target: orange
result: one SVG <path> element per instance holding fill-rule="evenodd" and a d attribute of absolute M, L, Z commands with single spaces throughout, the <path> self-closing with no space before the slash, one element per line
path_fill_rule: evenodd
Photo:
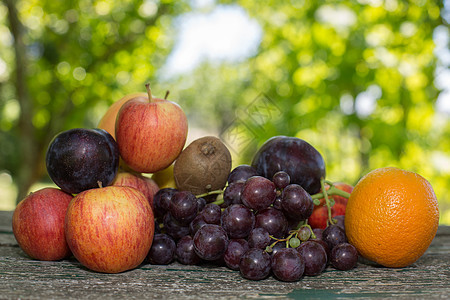
<path fill-rule="evenodd" d="M 435 235 L 438 227 L 439 217 L 438 203 L 432 187 L 426 179 L 415 173 L 391 167 L 387 167 L 373 170 L 366 175 L 357 183 L 348 200 L 345 219 L 345 228 L 349 242 L 355 246 L 361 256 L 386 267 L 405 267 L 413 263 L 423 255 L 429 246 Z"/>

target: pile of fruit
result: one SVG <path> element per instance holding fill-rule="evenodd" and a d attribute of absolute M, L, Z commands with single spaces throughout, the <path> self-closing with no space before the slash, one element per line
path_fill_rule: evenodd
<path fill-rule="evenodd" d="M 208 136 L 195 140 L 184 149 L 188 128 L 186 115 L 176 103 L 153 97 L 147 84 L 147 94 L 140 93 L 127 96 L 111 106 L 96 129 L 72 129 L 58 134 L 49 145 L 46 160 L 48 174 L 59 188 L 46 188 L 32 193 L 19 203 L 13 215 L 13 232 L 22 250 L 32 258 L 42 260 L 61 260 L 72 255 L 85 267 L 98 272 L 117 273 L 132 269 L 144 264 L 168 264 L 176 260 L 182 264 L 215 264 L 239 271 L 245 279 L 260 280 L 271 275 L 282 281 L 298 281 L 304 276 L 318 276 L 330 265 L 339 270 L 350 270 L 358 264 L 358 254 L 388 267 L 402 267 L 411 264 L 425 252 L 436 232 L 438 219 L 437 201 L 429 183 L 417 174 L 393 168 L 385 168 L 363 178 L 355 187 L 345 183 L 334 183 L 325 179 L 325 163 L 320 153 L 308 143 L 296 137 L 276 136 L 266 141 L 254 156 L 251 164 L 232 167 L 231 156 L 226 146 L 216 137 Z M 377 248 L 378 238 L 389 237 L 382 241 L 383 250 L 395 243 L 398 223 L 405 214 L 412 217 L 403 223 L 405 230 L 415 226 L 418 221 L 427 223 L 426 229 L 420 229 L 420 242 L 416 237 L 409 248 L 404 246 L 409 236 L 402 236 L 403 251 L 399 250 L 393 255 Z M 173 186 L 163 187 L 144 174 L 159 174 L 170 168 Z M 413 201 L 405 192 L 400 195 L 393 190 L 406 191 L 405 185 L 417 187 Z M 399 198 L 414 209 L 395 214 L 385 207 L 400 211 Z M 376 232 L 380 222 L 374 220 L 385 221 L 393 215 L 398 218 L 385 222 L 381 232 Z M 378 180 L 371 177 L 386 177 L 395 172 L 395 180 Z M 388 204 L 395 197 L 397 205 Z M 367 232 L 376 233 L 367 238 Z"/>

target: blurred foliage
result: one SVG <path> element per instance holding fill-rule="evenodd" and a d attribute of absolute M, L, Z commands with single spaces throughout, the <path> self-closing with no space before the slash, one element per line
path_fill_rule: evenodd
<path fill-rule="evenodd" d="M 439 91 L 433 84 L 437 63 L 434 53 L 433 33 L 436 27 L 446 25 L 441 16 L 442 2 L 414 0 L 404 1 L 301 1 L 246 0 L 222 1 L 220 5 L 240 5 L 258 22 L 264 33 L 257 52 L 251 58 L 235 63 L 204 63 L 191 73 L 167 79 L 157 72 L 164 64 L 176 40 L 175 17 L 190 10 L 189 2 L 179 1 L 57 1 L 39 0 L 18 1 L 6 0 L 0 6 L 0 58 L 8 70 L 0 75 L 0 170 L 7 170 L 21 189 L 26 188 L 20 173 L 25 167 L 35 170 L 30 182 L 45 179 L 44 154 L 49 141 L 57 132 L 74 127 L 94 127 L 109 105 L 126 94 L 142 90 L 144 82 L 153 81 L 154 95 L 163 95 L 166 88 L 171 90 L 171 98 L 179 102 L 187 113 L 192 127 L 205 128 L 225 139 L 233 151 L 234 164 L 249 163 L 256 148 L 271 136 L 278 135 L 296 136 L 309 142 L 323 154 L 327 165 L 327 178 L 355 184 L 362 175 L 376 167 L 395 166 L 417 172 L 432 182 L 442 209 L 450 210 L 450 199 L 446 191 L 449 185 L 450 127 L 449 116 L 435 111 L 435 104 Z M 32 132 L 25 132 L 21 124 L 22 106 L 17 91 L 16 57 L 7 6 L 16 6 L 19 18 L 24 27 L 27 101 L 31 103 L 31 118 L 22 122 L 31 122 Z M 24 139 L 32 138 L 32 159 L 23 159 L 31 152 L 24 152 Z"/>

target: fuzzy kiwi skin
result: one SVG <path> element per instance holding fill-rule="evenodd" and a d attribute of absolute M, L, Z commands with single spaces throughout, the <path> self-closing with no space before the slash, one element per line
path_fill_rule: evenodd
<path fill-rule="evenodd" d="M 184 149 L 175 162 L 174 167 L 174 177 L 176 185 L 179 190 L 186 190 L 191 192 L 195 195 L 197 195 L 216 190 L 224 189 L 232 164 L 231 155 L 228 149 L 219 138 L 212 136 L 206 136 L 193 141 L 189 146 Z"/>

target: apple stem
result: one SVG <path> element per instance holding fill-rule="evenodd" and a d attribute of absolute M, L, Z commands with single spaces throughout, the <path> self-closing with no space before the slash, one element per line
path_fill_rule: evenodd
<path fill-rule="evenodd" d="M 150 103 L 154 102 L 151 91 L 150 84 L 148 83 L 146 84 L 145 85 L 145 86 L 147 90 L 149 101 Z"/>
<path fill-rule="evenodd" d="M 168 97 L 170 92 L 171 91 L 167 90 L 165 95 L 164 100 L 167 100 Z"/>

